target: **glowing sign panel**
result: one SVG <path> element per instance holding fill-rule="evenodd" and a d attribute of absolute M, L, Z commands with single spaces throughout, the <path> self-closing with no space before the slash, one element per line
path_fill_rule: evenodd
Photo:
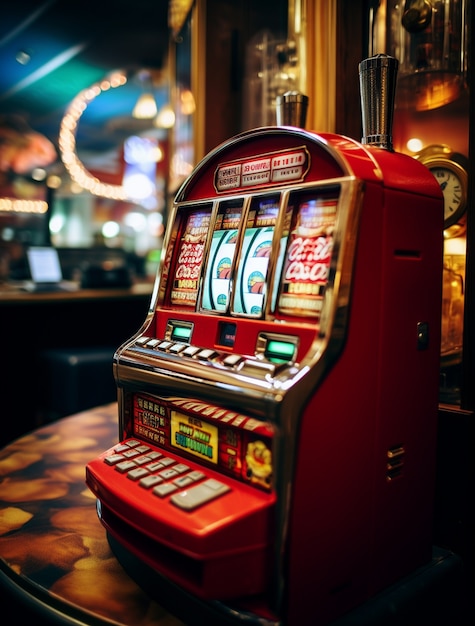
<path fill-rule="evenodd" d="M 319 198 L 303 202 L 298 209 L 297 218 L 289 237 L 289 242 L 283 275 L 279 306 L 280 311 L 292 314 L 319 316 L 322 307 L 324 294 L 328 279 L 330 264 L 333 248 L 333 232 L 336 220 L 337 204 L 337 199 Z"/>
<path fill-rule="evenodd" d="M 217 464 L 218 460 L 218 428 L 193 416 L 188 415 L 172 410 L 171 413 L 171 437 L 170 442 L 172 446 L 178 448 L 207 461 Z"/>
<path fill-rule="evenodd" d="M 257 155 L 253 157 L 222 164 L 217 169 L 215 176 L 215 187 L 218 192 L 222 192 L 240 188 L 250 188 L 262 185 L 277 184 L 285 182 L 296 182 L 303 179 L 309 167 L 309 156 L 305 147 L 284 150 L 274 153 Z"/>
<path fill-rule="evenodd" d="M 179 250 L 172 290 L 171 295 L 171 303 L 176 304 L 190 306 L 195 306 L 198 291 L 201 267 L 203 261 L 204 249 L 210 221 L 210 216 L 209 212 L 193 212 L 188 217 L 179 246 Z"/>

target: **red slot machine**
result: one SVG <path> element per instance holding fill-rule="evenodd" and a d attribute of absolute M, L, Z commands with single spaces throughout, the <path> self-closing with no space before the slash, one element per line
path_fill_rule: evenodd
<path fill-rule="evenodd" d="M 176 195 L 150 309 L 142 328 L 114 355 L 114 370 L 118 388 L 120 442 L 87 465 L 87 484 L 97 497 L 99 516 L 114 547 L 158 577 L 153 587 L 161 601 L 172 595 L 208 618 L 195 623 L 233 623 L 280 624 L 327 623 L 430 560 L 438 394 L 443 211 L 441 191 L 432 174 L 416 160 L 383 147 L 333 134 L 318 134 L 288 125 L 247 131 L 215 148 L 196 168 Z M 371 70 L 392 60 L 379 56 L 368 60 Z"/>

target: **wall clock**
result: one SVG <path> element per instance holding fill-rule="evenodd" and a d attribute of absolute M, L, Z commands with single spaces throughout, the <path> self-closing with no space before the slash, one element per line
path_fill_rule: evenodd
<path fill-rule="evenodd" d="M 448 146 L 434 144 L 424 149 L 414 157 L 423 163 L 433 174 L 440 186 L 442 190 L 444 198 L 444 230 L 455 224 L 461 219 L 467 207 L 467 195 L 468 179 L 467 168 L 468 160 L 463 155 L 452 152 Z"/>

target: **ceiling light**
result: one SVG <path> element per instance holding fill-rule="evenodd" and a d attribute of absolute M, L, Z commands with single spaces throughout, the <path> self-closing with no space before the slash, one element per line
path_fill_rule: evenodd
<path fill-rule="evenodd" d="M 18 63 L 22 65 L 27 65 L 31 60 L 31 55 L 28 51 L 24 50 L 20 50 L 16 53 L 15 58 Z"/>
<path fill-rule="evenodd" d="M 154 127 L 165 129 L 169 129 L 173 127 L 175 123 L 175 114 L 173 109 L 170 104 L 165 104 L 160 110 L 154 122 Z"/>
<path fill-rule="evenodd" d="M 40 167 L 37 167 L 32 170 L 31 174 L 31 178 L 36 181 L 38 182 L 43 180 L 46 178 L 47 174 L 45 169 Z"/>
<path fill-rule="evenodd" d="M 136 103 L 132 113 L 132 116 L 137 119 L 153 119 L 157 114 L 157 107 L 155 99 L 152 94 L 147 92 L 140 95 Z"/>
<path fill-rule="evenodd" d="M 181 112 L 185 115 L 190 115 L 194 113 L 196 108 L 194 97 L 192 92 L 188 89 L 184 89 L 180 94 Z"/>
<path fill-rule="evenodd" d="M 147 69 L 142 69 L 137 72 L 136 79 L 141 86 L 142 92 L 138 99 L 132 112 L 132 116 L 137 119 L 153 119 L 157 114 L 157 105 L 153 93 L 153 87 L 154 85 L 151 71 Z"/>

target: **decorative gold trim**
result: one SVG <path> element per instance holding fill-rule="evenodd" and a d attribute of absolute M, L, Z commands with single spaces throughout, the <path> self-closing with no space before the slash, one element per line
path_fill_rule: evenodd
<path fill-rule="evenodd" d="M 193 0 L 169 0 L 168 20 L 168 24 L 171 30 L 173 37 L 177 36 L 183 27 L 189 14 L 193 4 Z"/>
<path fill-rule="evenodd" d="M 301 83 L 301 89 L 309 98 L 309 105 L 307 115 L 307 128 L 324 132 L 334 132 L 336 123 L 336 61 L 337 57 L 336 42 L 337 3 L 324 0 L 291 0 L 291 3 L 301 5 L 300 11 L 301 19 L 300 27 L 301 31 L 297 42 L 298 48 Z M 309 61 L 309 68 L 305 67 Z"/>
<path fill-rule="evenodd" d="M 205 119 L 206 103 L 206 40 L 206 0 L 196 0 L 191 17 L 191 90 L 195 97 L 196 107 L 193 117 L 193 126 L 195 157 L 195 163 L 199 163 L 205 155 Z"/>

